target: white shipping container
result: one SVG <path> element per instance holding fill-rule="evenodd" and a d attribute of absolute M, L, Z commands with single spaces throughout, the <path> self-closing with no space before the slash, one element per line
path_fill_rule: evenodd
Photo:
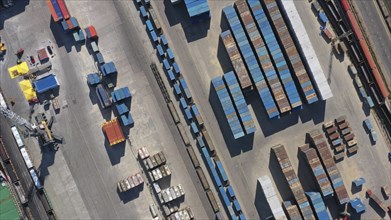
<path fill-rule="evenodd" d="M 274 218 L 277 220 L 286 220 L 287 218 L 282 208 L 280 200 L 278 198 L 270 178 L 267 176 L 263 176 L 259 178 L 258 179 L 258 180 L 261 186 L 262 186 L 263 192 L 265 196 L 273 214 Z"/>
<path fill-rule="evenodd" d="M 14 137 L 19 148 L 23 147 L 24 145 L 23 140 L 21 138 L 20 134 L 15 126 L 12 126 L 11 129 Z"/>
<path fill-rule="evenodd" d="M 35 187 L 39 190 L 41 190 L 43 187 L 40 182 L 37 174 L 34 169 L 32 169 L 29 171 L 35 185 Z"/>
<path fill-rule="evenodd" d="M 7 105 L 3 96 L 1 92 L 0 93 L 0 105 L 5 108 L 7 108 Z"/>
<path fill-rule="evenodd" d="M 32 162 L 28 154 L 27 150 L 23 147 L 19 149 L 21 150 L 20 151 L 27 167 L 29 169 L 31 169 L 33 166 Z"/>

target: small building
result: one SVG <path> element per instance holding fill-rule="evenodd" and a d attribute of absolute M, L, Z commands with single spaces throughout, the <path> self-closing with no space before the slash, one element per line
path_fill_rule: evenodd
<path fill-rule="evenodd" d="M 46 63 L 49 59 L 48 55 L 45 48 L 41 48 L 43 49 L 39 49 L 37 52 L 38 56 L 38 58 L 41 64 L 44 63 Z"/>
<path fill-rule="evenodd" d="M 54 74 L 50 74 L 48 75 L 35 81 L 34 82 L 33 84 L 37 93 L 40 94 L 48 91 L 53 90 L 59 87 L 59 83 L 55 75 Z"/>

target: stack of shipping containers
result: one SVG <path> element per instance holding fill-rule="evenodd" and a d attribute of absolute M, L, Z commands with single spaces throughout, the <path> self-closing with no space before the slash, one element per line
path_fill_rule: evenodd
<path fill-rule="evenodd" d="M 314 219 L 313 213 L 310 205 L 305 195 L 304 191 L 300 182 L 293 168 L 289 159 L 286 151 L 283 145 L 277 145 L 273 147 L 272 148 L 272 149 L 279 163 L 285 177 L 288 183 L 296 201 L 300 209 L 302 215 L 304 219 Z"/>
<path fill-rule="evenodd" d="M 261 48 L 258 54 L 259 59 L 265 75 L 273 94 L 278 106 L 281 113 L 287 112 L 291 110 L 291 107 L 285 93 L 280 81 L 275 70 L 263 40 L 259 42 L 259 46 L 256 46 Z M 258 14 L 262 11 L 261 5 L 257 6 L 254 1 L 250 1 L 249 4 L 255 18 L 256 19 L 258 18 Z M 256 27 L 254 20 L 252 24 Z"/>
<path fill-rule="evenodd" d="M 219 99 L 224 112 L 225 116 L 226 117 L 231 130 L 235 139 L 237 139 L 244 136 L 245 135 L 240 123 L 239 119 L 227 90 L 221 77 L 217 77 L 212 80 L 212 83 L 214 87 Z"/>
<path fill-rule="evenodd" d="M 271 99 L 270 92 L 267 88 L 267 86 L 256 58 L 248 41 L 245 33 L 241 25 L 238 17 L 233 7 L 232 6 L 228 6 L 223 9 L 223 11 L 227 19 L 236 41 L 239 47 L 240 51 L 243 56 L 246 65 L 252 77 L 254 82 L 257 86 L 258 91 L 261 97 L 261 98 L 270 118 L 279 116 L 279 112 L 276 108 L 274 101 Z M 272 89 L 273 93 L 276 90 Z"/>
<path fill-rule="evenodd" d="M 232 98 L 234 104 L 238 113 L 244 129 L 244 131 L 248 134 L 254 133 L 256 130 L 255 124 L 247 105 L 246 101 L 240 88 L 239 84 L 233 71 L 224 74 L 223 78 L 228 88 Z"/>
<path fill-rule="evenodd" d="M 323 164 L 326 169 L 327 172 L 330 179 L 335 192 L 337 196 L 338 201 L 341 205 L 346 203 L 350 200 L 342 178 L 336 166 L 335 162 L 329 149 L 328 150 L 328 145 L 321 130 L 316 129 L 316 130 L 311 131 L 309 134 L 312 142 L 315 146 L 321 158 Z"/>
<path fill-rule="evenodd" d="M 278 220 L 282 220 L 287 219 L 285 214 L 282 208 L 280 200 L 279 200 L 272 183 L 271 179 L 267 176 L 263 176 L 259 178 L 258 177 L 258 182 L 259 182 L 262 188 L 264 194 L 271 210 L 273 215 L 274 219 Z"/>
<path fill-rule="evenodd" d="M 266 5 L 266 10 L 268 10 L 270 16 L 279 37 L 281 45 L 285 50 L 286 59 L 290 61 L 291 67 L 296 76 L 297 80 L 301 87 L 301 90 L 308 104 L 311 104 L 319 100 L 318 99 L 317 95 L 310 79 L 299 54 L 286 25 L 283 19 L 279 9 L 275 0 L 262 0 Z"/>
<path fill-rule="evenodd" d="M 318 186 L 324 198 L 331 196 L 333 196 L 333 190 L 331 186 L 330 182 L 325 171 L 317 154 L 315 149 L 311 148 L 310 148 L 302 152 L 306 155 L 305 156 L 306 160 L 309 165 L 316 180 Z"/>
<path fill-rule="evenodd" d="M 196 22 L 201 20 L 204 19 L 208 19 L 210 16 L 210 12 L 207 0 L 184 0 L 189 16 L 191 20 Z"/>
<path fill-rule="evenodd" d="M 251 7 L 257 24 L 262 34 L 267 47 L 271 56 L 271 60 L 273 61 L 275 65 L 276 71 L 281 81 L 286 93 L 290 104 L 292 108 L 301 108 L 302 104 L 300 97 L 297 91 L 296 86 L 292 78 L 291 73 L 275 36 L 271 26 L 263 9 L 259 1 L 250 1 L 249 3 Z"/>
<path fill-rule="evenodd" d="M 302 218 L 298 208 L 297 207 L 297 206 L 290 201 L 284 201 L 283 204 L 283 206 L 287 214 L 289 219 L 292 220 L 302 220 Z"/>
<path fill-rule="evenodd" d="M 251 90 L 252 86 L 251 80 L 244 64 L 241 56 L 230 30 L 228 30 L 220 34 L 223 41 L 225 47 L 231 61 L 232 65 L 239 80 L 239 81 L 241 88 L 244 92 L 248 90 L 248 89 Z"/>
<path fill-rule="evenodd" d="M 324 100 L 331 98 L 333 95 L 316 54 L 310 40 L 299 14 L 294 4 L 294 0 L 281 0 L 280 3 L 281 8 L 286 14 L 289 19 L 289 23 L 293 30 L 292 36 L 296 36 L 296 40 L 298 42 L 312 74 L 312 79 L 318 91 L 318 95 Z"/>
<path fill-rule="evenodd" d="M 276 69 L 281 81 L 284 88 L 289 101 L 292 108 L 301 108 L 302 104 L 299 93 L 298 94 L 297 89 L 295 83 L 292 78 L 292 75 L 289 69 L 288 64 L 285 59 L 280 47 L 277 41 L 277 39 L 267 18 L 265 11 L 262 9 L 259 1 L 253 2 L 255 1 L 250 1 L 252 6 L 255 10 L 256 14 L 256 19 L 258 26 L 260 29 L 267 47 L 274 63 Z"/>
<path fill-rule="evenodd" d="M 311 205 L 312 203 L 313 209 L 314 211 L 317 218 L 317 219 L 324 220 L 330 220 L 330 218 L 327 212 L 326 207 L 322 198 L 321 194 L 317 192 L 306 192 L 306 194 L 309 198 Z"/>

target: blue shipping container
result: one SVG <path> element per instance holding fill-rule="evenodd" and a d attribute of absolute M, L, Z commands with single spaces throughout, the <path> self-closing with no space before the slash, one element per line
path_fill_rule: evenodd
<path fill-rule="evenodd" d="M 225 186 L 226 185 L 228 184 L 228 178 L 226 173 L 220 161 L 215 161 L 217 169 L 220 175 L 222 180 L 223 180 Z"/>
<path fill-rule="evenodd" d="M 38 80 L 34 81 L 33 86 L 34 84 L 35 89 L 38 94 L 46 92 L 50 90 L 53 90 L 58 88 L 59 86 L 58 80 L 54 74 L 49 74 L 49 75 L 42 78 Z"/>
<path fill-rule="evenodd" d="M 306 192 L 306 194 L 309 198 L 311 204 L 314 210 L 317 217 L 317 219 L 325 220 L 329 220 L 330 218 L 328 214 L 322 198 L 321 194 L 317 192 Z"/>
<path fill-rule="evenodd" d="M 128 87 L 124 87 L 122 88 L 121 88 L 114 90 L 111 94 L 113 102 L 118 102 L 125 99 L 132 97 L 132 94 L 130 92 Z"/>
<path fill-rule="evenodd" d="M 169 60 L 174 60 L 175 57 L 171 49 L 172 48 L 167 48 L 166 52 L 167 50 L 167 53 Z M 174 68 L 175 70 L 175 67 Z M 179 68 L 178 69 L 179 71 Z"/>
<path fill-rule="evenodd" d="M 222 198 L 225 206 L 227 207 L 231 205 L 230 201 L 225 191 L 224 187 L 219 187 L 219 191 Z"/>
<path fill-rule="evenodd" d="M 127 106 L 123 103 L 119 104 L 116 105 L 117 112 L 118 110 L 119 115 L 122 115 L 128 112 L 129 112 L 129 110 Z"/>
<path fill-rule="evenodd" d="M 235 194 L 233 189 L 231 185 L 230 184 L 227 188 L 227 193 L 231 200 L 233 200 L 235 198 Z"/>

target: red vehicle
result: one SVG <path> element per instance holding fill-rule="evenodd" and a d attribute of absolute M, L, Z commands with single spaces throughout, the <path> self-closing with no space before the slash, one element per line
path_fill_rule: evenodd
<path fill-rule="evenodd" d="M 30 56 L 30 60 L 32 64 L 35 64 L 35 58 L 32 56 Z"/>

